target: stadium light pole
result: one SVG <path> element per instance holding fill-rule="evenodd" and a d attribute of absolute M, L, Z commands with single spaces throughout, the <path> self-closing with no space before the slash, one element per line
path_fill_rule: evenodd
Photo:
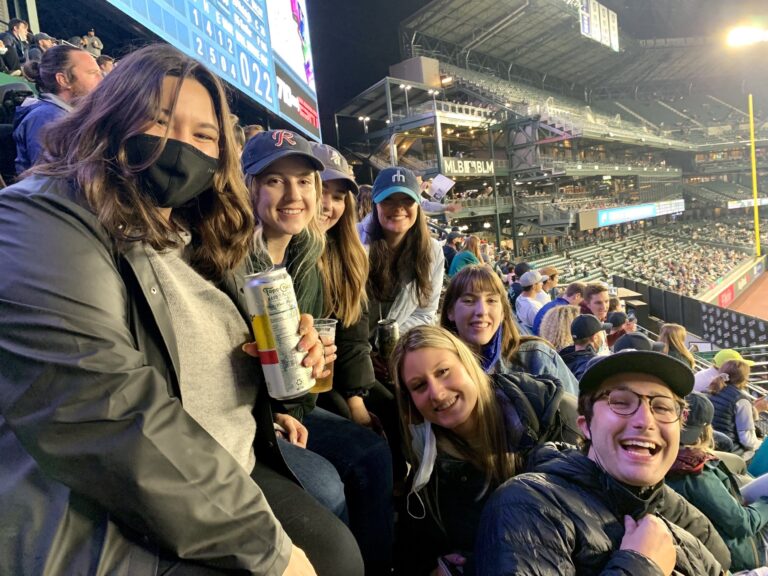
<path fill-rule="evenodd" d="M 493 193 L 495 208 L 495 222 L 496 244 L 498 250 L 501 250 L 501 223 L 499 211 L 498 186 L 495 167 L 495 157 L 493 131 L 493 125 L 489 125 L 488 129 L 489 139 L 489 145 L 491 161 L 494 168 L 492 177 L 493 183 Z"/>
<path fill-rule="evenodd" d="M 753 97 L 750 93 L 748 96 L 748 105 L 750 132 L 750 149 L 752 180 L 754 225 L 755 243 L 755 253 L 756 257 L 761 257 L 761 250 L 759 216 L 757 182 L 757 171 L 755 137 L 753 102 Z M 738 48 L 768 42 L 768 29 L 764 28 L 749 26 L 733 28 L 727 36 L 726 43 L 729 47 Z"/>
<path fill-rule="evenodd" d="M 751 164 L 752 186 L 754 207 L 753 205 L 755 244 L 756 255 L 759 259 L 761 255 L 760 226 L 759 217 L 756 156 L 755 133 L 753 103 L 753 97 L 751 93 L 748 96 L 748 105 L 750 132 Z"/>

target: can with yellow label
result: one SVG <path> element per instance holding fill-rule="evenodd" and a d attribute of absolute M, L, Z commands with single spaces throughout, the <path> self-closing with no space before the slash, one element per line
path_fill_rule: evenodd
<path fill-rule="evenodd" d="M 291 277 L 284 268 L 274 268 L 264 272 L 246 276 L 244 289 L 246 300 L 252 323 L 253 334 L 259 350 L 259 355 L 269 394 L 273 399 L 286 400 L 301 396 L 310 390 L 315 384 L 311 368 L 304 367 L 301 363 L 307 353 L 298 350 L 299 334 L 299 310 Z"/>

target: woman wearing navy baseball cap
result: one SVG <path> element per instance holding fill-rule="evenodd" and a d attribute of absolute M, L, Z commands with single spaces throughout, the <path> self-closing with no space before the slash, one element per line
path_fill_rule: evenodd
<path fill-rule="evenodd" d="M 444 256 L 438 242 L 430 236 L 425 216 L 420 206 L 420 186 L 415 175 L 411 170 L 401 167 L 388 167 L 381 171 L 374 182 L 372 194 L 374 205 L 372 217 L 366 226 L 361 226 L 361 239 L 369 248 L 370 269 L 367 287 L 370 304 L 369 331 L 372 338 L 378 321 L 384 319 L 396 320 L 401 334 L 415 326 L 435 323 L 444 272 Z"/>

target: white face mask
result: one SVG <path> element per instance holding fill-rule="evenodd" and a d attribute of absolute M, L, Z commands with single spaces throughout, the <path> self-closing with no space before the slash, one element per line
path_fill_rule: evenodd
<path fill-rule="evenodd" d="M 0 42 L 0 55 L 3 55 L 7 53 L 8 49 L 3 42 Z"/>
<path fill-rule="evenodd" d="M 406 502 L 406 508 L 409 515 L 416 519 L 423 519 L 426 515 L 426 510 L 423 502 L 418 493 L 428 482 L 432 474 L 437 455 L 436 444 L 436 439 L 431 427 L 431 423 L 427 421 L 420 424 L 410 424 L 409 427 L 412 437 L 412 448 L 419 461 L 419 465 L 414 477 L 413 483 Z M 411 512 L 410 507 L 410 499 L 412 495 L 416 497 L 421 507 L 421 511 L 416 513 Z"/>

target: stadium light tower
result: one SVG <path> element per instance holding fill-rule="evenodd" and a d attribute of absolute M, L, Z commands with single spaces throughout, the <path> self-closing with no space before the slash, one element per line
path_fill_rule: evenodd
<path fill-rule="evenodd" d="M 436 109 L 436 97 L 438 93 L 439 95 L 439 90 L 433 89 L 428 89 L 428 94 L 432 96 L 433 104 L 433 109 L 437 110 Z"/>
<path fill-rule="evenodd" d="M 760 225 L 759 220 L 756 153 L 753 101 L 751 92 L 748 96 L 749 127 L 750 125 L 750 148 L 753 198 L 754 231 L 755 237 L 755 256 L 761 257 Z M 764 42 L 768 42 L 768 29 L 755 27 L 738 27 L 731 30 L 728 34 L 726 42 L 728 46 L 735 47 L 748 46 Z"/>

